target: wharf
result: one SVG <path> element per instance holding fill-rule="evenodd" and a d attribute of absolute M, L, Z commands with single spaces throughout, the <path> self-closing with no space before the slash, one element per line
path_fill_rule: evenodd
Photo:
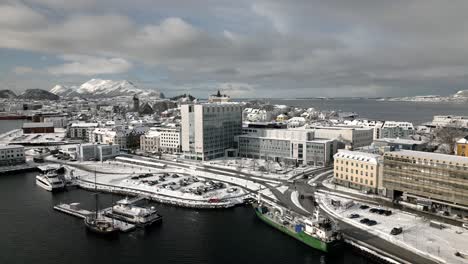
<path fill-rule="evenodd" d="M 56 210 L 76 217 L 84 219 L 88 216 L 92 215 L 96 212 L 89 211 L 84 209 L 79 209 L 78 207 L 79 203 L 73 203 L 69 204 L 60 204 L 53 207 Z M 135 225 L 131 224 L 115 219 L 113 219 L 114 224 L 116 228 L 117 228 L 122 232 L 128 232 L 133 230 L 137 227 Z M 108 220 L 112 220 L 112 219 L 106 216 L 102 216 Z M 110 208 L 102 210 L 105 211 L 109 209 Z"/>
<path fill-rule="evenodd" d="M 11 166 L 4 166 L 0 167 L 0 173 L 5 173 L 5 174 L 9 173 L 20 172 L 37 170 L 37 166 L 29 163 L 25 163 L 23 164 Z"/>

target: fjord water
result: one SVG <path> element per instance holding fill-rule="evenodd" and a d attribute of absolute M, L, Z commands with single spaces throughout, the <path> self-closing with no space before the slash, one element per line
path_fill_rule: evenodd
<path fill-rule="evenodd" d="M 51 207 L 61 202 L 81 202 L 83 208 L 93 209 L 93 197 L 90 192 L 82 190 L 72 190 L 67 192 L 52 194 L 36 186 L 34 177 L 36 173 L 21 173 L 13 175 L 0 175 L 0 264 L 19 263 L 51 264 L 98 263 L 224 263 L 341 263 L 372 263 L 346 246 L 342 252 L 324 257 L 322 253 L 312 249 L 266 225 L 256 218 L 250 207 L 240 207 L 224 210 L 195 210 L 155 204 L 164 217 L 163 224 L 148 229 L 120 235 L 118 239 L 108 240 L 86 232 L 81 220 L 55 211 Z M 355 100 L 328 101 L 316 100 L 271 100 L 272 103 L 286 104 L 323 109 L 337 109 L 356 112 L 364 117 L 380 119 L 405 120 L 421 123 L 431 120 L 434 114 L 468 114 L 467 105 L 445 104 L 431 104 L 388 102 L 359 102 Z M 0 133 L 21 127 L 22 121 L 0 121 Z M 104 207 L 110 205 L 112 201 L 123 197 L 101 195 L 101 202 Z"/>

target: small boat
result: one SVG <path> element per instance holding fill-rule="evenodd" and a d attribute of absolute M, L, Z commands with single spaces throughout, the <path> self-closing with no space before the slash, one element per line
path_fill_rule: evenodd
<path fill-rule="evenodd" d="M 57 173 L 52 171 L 50 171 L 45 174 L 36 176 L 36 184 L 46 190 L 51 192 L 61 190 L 65 188 L 65 183 L 59 178 Z"/>
<path fill-rule="evenodd" d="M 112 220 L 106 218 L 91 216 L 89 216 L 85 218 L 84 222 L 87 229 L 88 230 L 95 233 L 102 235 L 113 235 L 118 234 L 119 229 L 114 226 Z"/>

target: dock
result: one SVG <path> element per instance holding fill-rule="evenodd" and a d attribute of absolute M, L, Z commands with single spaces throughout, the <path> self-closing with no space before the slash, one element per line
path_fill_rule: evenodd
<path fill-rule="evenodd" d="M 79 218 L 84 219 L 88 216 L 96 214 L 95 213 L 95 212 L 82 209 L 79 208 L 79 203 L 72 203 L 70 204 L 59 204 L 53 207 L 54 209 L 63 213 L 71 215 Z M 135 225 L 124 222 L 117 219 L 113 219 L 106 216 L 102 216 L 105 218 L 109 220 L 113 220 L 115 227 L 119 229 L 122 232 L 128 232 L 133 230 L 137 227 Z M 104 211 L 108 210 L 111 208 L 106 208 L 108 209 L 101 210 Z"/>

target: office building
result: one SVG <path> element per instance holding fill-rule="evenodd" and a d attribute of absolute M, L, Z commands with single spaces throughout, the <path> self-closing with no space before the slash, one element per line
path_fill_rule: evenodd
<path fill-rule="evenodd" d="M 241 134 L 242 124 L 242 108 L 240 104 L 234 103 L 210 103 L 206 104 L 189 104 L 181 106 L 181 130 L 182 134 L 181 139 L 182 150 L 185 158 L 200 160 L 208 160 L 225 156 L 226 149 L 233 148 L 235 144 L 234 137 Z"/>
<path fill-rule="evenodd" d="M 402 150 L 403 151 L 388 152 L 384 154 L 384 167 L 383 186 L 386 190 L 387 196 L 394 199 L 398 199 L 418 205 L 427 210 L 436 212 L 443 211 L 459 214 L 468 215 L 468 158 L 464 157 L 436 153 Z"/>

